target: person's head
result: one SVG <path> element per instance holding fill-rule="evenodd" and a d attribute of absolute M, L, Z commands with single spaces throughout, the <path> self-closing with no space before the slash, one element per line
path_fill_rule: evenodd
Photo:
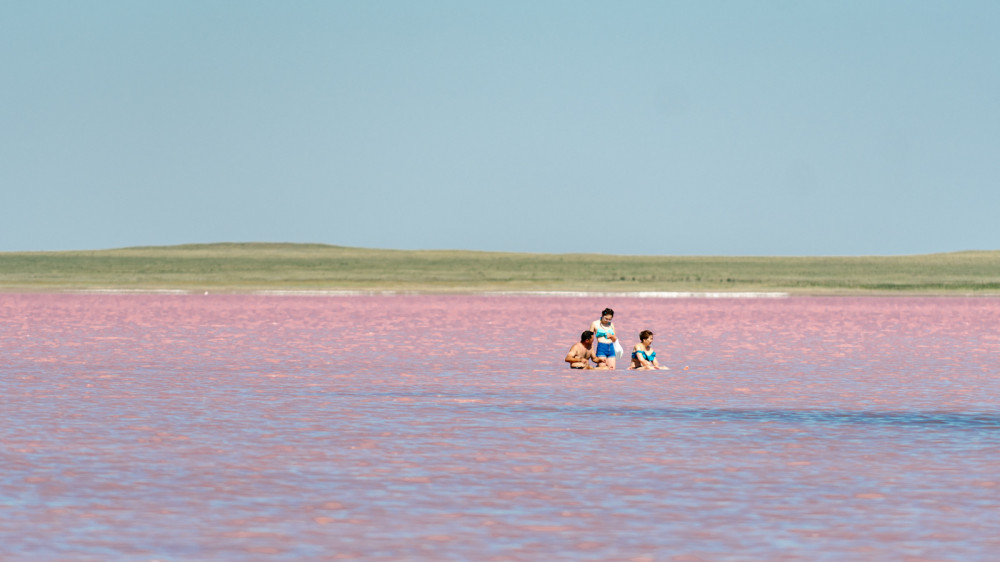
<path fill-rule="evenodd" d="M 607 308 L 603 310 L 601 317 L 602 321 L 609 322 L 613 319 L 614 312 L 611 308 Z"/>
<path fill-rule="evenodd" d="M 581 333 L 581 343 L 587 344 L 589 339 L 591 343 L 595 334 L 591 331 L 587 330 Z"/>
<path fill-rule="evenodd" d="M 651 343 L 654 333 L 648 330 L 643 330 L 639 335 L 639 339 L 645 344 Z"/>

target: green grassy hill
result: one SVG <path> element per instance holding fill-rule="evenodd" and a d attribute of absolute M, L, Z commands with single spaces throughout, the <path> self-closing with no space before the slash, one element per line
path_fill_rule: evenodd
<path fill-rule="evenodd" d="M 909 256 L 873 257 L 713 257 L 621 256 L 594 254 L 534 254 L 462 251 L 402 251 L 354 248 L 313 244 L 228 243 L 161 247 L 141 247 L 96 251 L 0 253 L 0 291 L 53 291 L 99 289 L 146 290 L 177 289 L 195 291 L 238 292 L 265 290 L 353 290 L 443 292 L 514 291 L 779 291 L 808 294 L 1000 294 L 1000 250 Z"/>

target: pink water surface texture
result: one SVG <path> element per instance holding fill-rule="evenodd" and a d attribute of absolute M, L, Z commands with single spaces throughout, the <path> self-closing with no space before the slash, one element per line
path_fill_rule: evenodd
<path fill-rule="evenodd" d="M 865 298 L 685 299 L 501 296 L 342 296 L 0 294 L 0 560 L 1000 560 L 1000 298 Z M 659 361 L 671 371 L 570 371 L 562 357 L 605 306 L 615 309 L 615 326 L 627 350 L 643 329 L 653 330 Z"/>

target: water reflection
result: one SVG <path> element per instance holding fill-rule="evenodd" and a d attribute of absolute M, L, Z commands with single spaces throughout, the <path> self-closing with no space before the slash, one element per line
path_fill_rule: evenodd
<path fill-rule="evenodd" d="M 647 418 L 663 418 L 717 420 L 733 422 L 780 422 L 793 424 L 855 425 L 868 426 L 946 426 L 958 429 L 977 429 L 1000 430 L 1000 415 L 974 414 L 965 414 L 949 412 L 887 412 L 849 411 L 744 409 L 667 409 L 645 408 L 582 408 L 568 407 L 552 409 L 548 411 L 578 415 L 605 415 Z"/>
<path fill-rule="evenodd" d="M 422 404 L 433 404 L 446 400 L 440 407 L 451 408 L 456 406 L 452 401 L 481 403 L 471 409 L 488 410 L 495 412 L 505 410 L 527 415 L 627 416 L 637 418 L 710 419 L 735 422 L 781 422 L 795 424 L 865 425 L 886 426 L 946 426 L 963 429 L 1000 429 L 1000 414 L 984 413 L 897 411 L 756 409 L 724 408 L 674 408 L 583 406 L 534 406 L 520 401 L 516 404 L 501 404 L 510 397 L 504 393 L 417 391 L 394 391 L 351 393 L 305 390 L 298 393 L 307 396 L 320 396 L 332 399 L 361 399 L 370 398 L 393 399 L 419 399 Z"/>

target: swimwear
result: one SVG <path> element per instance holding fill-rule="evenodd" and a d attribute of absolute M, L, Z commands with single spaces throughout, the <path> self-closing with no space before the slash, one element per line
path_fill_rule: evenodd
<path fill-rule="evenodd" d="M 598 357 L 602 357 L 611 358 L 616 357 L 616 355 L 613 343 L 607 343 L 597 342 L 597 349 L 595 355 Z"/>
<path fill-rule="evenodd" d="M 635 360 L 637 359 L 637 354 L 641 354 L 643 358 L 648 362 L 652 363 L 656 357 L 656 352 L 653 350 L 651 354 L 647 354 L 644 350 L 635 350 L 632 354 L 632 359 Z"/>
<path fill-rule="evenodd" d="M 614 335 L 614 331 L 613 327 L 604 328 L 602 324 L 598 321 L 597 329 L 595 333 L 595 338 L 599 339 L 602 338 L 609 339 L 610 336 Z"/>

